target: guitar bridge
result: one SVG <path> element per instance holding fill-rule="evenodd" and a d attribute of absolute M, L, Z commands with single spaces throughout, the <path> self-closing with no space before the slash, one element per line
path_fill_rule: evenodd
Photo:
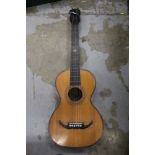
<path fill-rule="evenodd" d="M 87 128 L 92 125 L 93 121 L 92 121 L 88 124 L 85 125 L 83 122 L 69 122 L 66 124 L 65 124 L 61 121 L 59 121 L 59 124 L 65 128 L 68 129 L 83 129 Z"/>

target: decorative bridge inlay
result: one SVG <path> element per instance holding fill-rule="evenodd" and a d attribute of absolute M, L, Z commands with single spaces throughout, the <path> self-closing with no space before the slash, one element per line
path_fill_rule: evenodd
<path fill-rule="evenodd" d="M 85 124 L 82 122 L 69 122 L 66 124 L 65 124 L 61 121 L 59 121 L 59 124 L 65 128 L 68 129 L 85 129 L 89 127 L 93 124 L 93 121 L 89 122 L 91 123 Z"/>

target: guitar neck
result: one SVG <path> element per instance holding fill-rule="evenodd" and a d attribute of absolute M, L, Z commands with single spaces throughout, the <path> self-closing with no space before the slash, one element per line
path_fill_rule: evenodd
<path fill-rule="evenodd" d="M 80 84 L 80 58 L 79 43 L 79 27 L 78 23 L 73 23 L 75 24 L 72 24 L 71 41 L 72 42 L 71 45 L 71 56 L 70 71 L 70 85 L 75 86 L 75 85 L 79 86 Z"/>

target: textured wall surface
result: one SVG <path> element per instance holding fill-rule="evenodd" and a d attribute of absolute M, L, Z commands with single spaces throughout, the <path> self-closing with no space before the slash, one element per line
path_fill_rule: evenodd
<path fill-rule="evenodd" d="M 27 155 L 75 155 L 128 155 L 128 99 L 129 95 L 128 82 L 128 17 L 127 1 L 123 0 L 84 0 L 80 1 L 76 0 L 64 1 L 59 1 L 51 4 L 47 4 L 27 9 Z M 68 18 L 68 11 L 73 7 L 79 7 L 81 11 L 80 36 L 81 67 L 89 70 L 96 76 L 96 89 L 92 98 L 93 103 L 97 108 L 105 121 L 105 128 L 104 133 L 100 141 L 95 145 L 89 148 L 74 150 L 59 147 L 53 143 L 49 137 L 47 128 L 49 119 L 59 99 L 58 94 L 55 88 L 55 79 L 58 73 L 65 69 L 69 68 L 70 52 L 70 24 Z"/>

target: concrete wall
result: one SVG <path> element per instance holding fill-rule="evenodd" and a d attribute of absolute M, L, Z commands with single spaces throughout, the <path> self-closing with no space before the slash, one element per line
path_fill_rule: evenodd
<path fill-rule="evenodd" d="M 129 95 L 128 82 L 128 11 L 125 0 L 84 0 L 80 1 L 76 0 L 71 0 L 69 1 L 59 1 L 51 4 L 47 4 L 27 9 L 27 155 L 75 155 L 73 154 L 82 155 L 128 155 L 128 99 Z M 58 94 L 55 88 L 55 79 L 58 73 L 65 69 L 69 68 L 70 42 L 70 24 L 68 18 L 68 11 L 73 7 L 79 7 L 82 13 L 80 27 L 80 40 L 81 62 L 81 67 L 90 70 L 96 77 L 96 89 L 93 96 L 92 101 L 99 111 L 105 121 L 105 130 L 101 140 L 95 145 L 88 148 L 75 150 L 73 149 L 67 149 L 56 146 L 49 137 L 47 128 L 49 119 L 59 99 Z"/>

